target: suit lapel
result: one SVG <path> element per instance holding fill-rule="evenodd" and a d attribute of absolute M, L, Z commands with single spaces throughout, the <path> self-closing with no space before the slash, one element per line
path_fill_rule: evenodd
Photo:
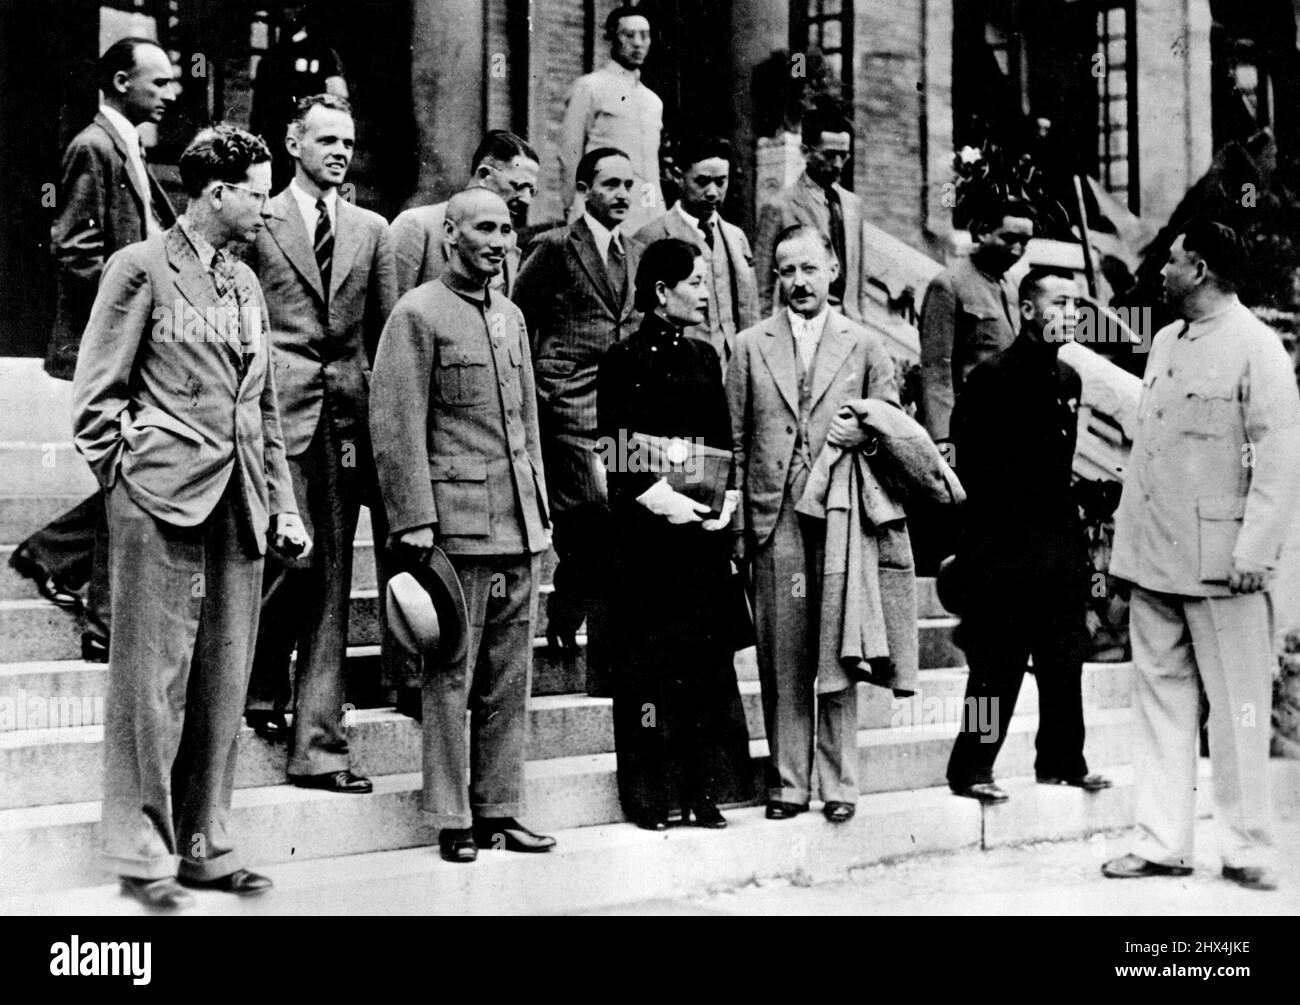
<path fill-rule="evenodd" d="M 296 270 L 321 301 L 325 303 L 325 294 L 310 237 L 306 231 L 306 225 L 290 191 L 286 188 L 270 202 L 272 213 L 267 222 L 267 229 L 273 239 Z M 336 257 L 337 257 L 338 238 L 336 234 Z"/>
<path fill-rule="evenodd" d="M 219 319 L 221 304 L 211 277 L 203 266 L 188 239 L 177 224 L 166 233 L 165 244 L 168 260 L 174 272 L 174 282 L 181 295 L 194 311 L 211 334 L 208 338 L 219 343 L 238 365 L 241 354 L 241 345 L 231 345 L 226 332 L 209 324 L 209 319 Z M 184 317 L 173 318 L 173 324 L 181 327 L 174 334 L 182 340 L 191 341 L 185 337 L 185 330 L 188 326 Z M 244 305 L 241 296 L 237 291 L 236 298 L 241 300 L 239 324 L 243 322 Z"/>
<path fill-rule="evenodd" d="M 805 172 L 800 179 L 793 194 L 793 203 L 803 215 L 806 221 L 823 232 L 829 232 L 829 210 L 822 195 Z"/>
<path fill-rule="evenodd" d="M 144 219 L 145 196 L 142 191 L 126 146 L 125 142 L 111 123 L 102 113 L 97 113 L 93 121 L 106 132 L 123 162 L 123 172 L 127 180 L 128 185 L 136 201 L 143 225 Z M 147 233 L 147 225 L 142 228 L 143 232 Z"/>
<path fill-rule="evenodd" d="M 597 249 L 594 237 L 584 220 L 580 219 L 570 229 L 569 239 L 580 262 L 611 313 L 616 318 L 621 317 L 619 308 L 606 267 Z M 629 264 L 629 276 L 634 275 Z M 628 287 L 633 285 L 630 281 Z"/>
<path fill-rule="evenodd" d="M 826 321 L 820 344 L 816 353 L 810 399 L 810 411 L 815 408 L 828 389 L 851 352 L 853 341 L 847 330 L 847 321 L 833 308 Z"/>
<path fill-rule="evenodd" d="M 707 255 L 707 247 L 700 232 L 685 221 L 678 210 L 674 208 L 665 214 L 664 223 L 665 236 L 681 239 L 694 245 Z"/>
<path fill-rule="evenodd" d="M 799 417 L 797 375 L 794 353 L 793 335 L 785 309 L 781 308 L 777 315 L 768 320 L 760 346 L 764 360 L 783 398 L 794 415 Z"/>
<path fill-rule="evenodd" d="M 335 242 L 331 268 L 330 299 L 332 303 L 344 280 L 350 272 L 361 242 L 361 231 L 354 207 L 339 196 L 336 202 L 336 223 L 334 236 Z"/>

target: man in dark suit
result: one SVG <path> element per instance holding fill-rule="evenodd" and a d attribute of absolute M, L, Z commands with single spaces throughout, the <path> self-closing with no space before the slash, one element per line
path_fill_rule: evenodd
<path fill-rule="evenodd" d="M 603 674 L 607 666 L 601 600 L 608 525 L 608 509 L 604 466 L 595 451 L 597 414 L 596 392 L 599 363 L 608 348 L 635 330 L 640 318 L 633 305 L 637 251 L 620 231 L 634 195 L 633 164 L 621 150 L 600 147 L 584 155 L 578 166 L 578 191 L 584 196 L 585 212 L 573 225 L 539 236 L 521 269 L 514 296 L 528 323 L 537 377 L 538 405 L 555 527 L 555 545 L 558 561 L 548 608 L 548 639 L 553 647 L 574 649 L 576 631 L 586 617 L 588 632 L 587 666 L 589 694 L 603 693 Z"/>
<path fill-rule="evenodd" d="M 632 238 L 638 254 L 655 241 L 669 237 L 682 239 L 698 247 L 708 266 L 707 284 L 709 296 L 704 323 L 686 328 L 687 334 L 709 342 L 718 354 L 724 376 L 733 353 L 736 334 L 754 325 L 759 319 L 757 285 L 749 243 L 741 229 L 720 216 L 726 198 L 733 155 L 728 141 L 714 137 L 692 137 L 680 146 L 677 156 L 680 166 L 677 179 L 682 194 L 673 208 L 642 228 Z"/>
<path fill-rule="evenodd" d="M 506 297 L 511 296 L 520 265 L 519 236 L 526 224 L 530 205 L 537 192 L 541 161 L 535 150 L 522 138 L 505 130 L 490 130 L 473 155 L 468 189 L 482 188 L 501 196 L 510 209 L 514 231 L 503 269 L 492 281 L 492 288 L 501 290 Z M 450 254 L 443 235 L 447 202 L 407 209 L 393 220 L 390 231 L 397 267 L 399 296 L 439 275 L 449 266 Z"/>
<path fill-rule="evenodd" d="M 743 531 L 737 538 L 737 560 L 750 565 L 757 635 L 757 654 L 769 751 L 766 816 L 786 820 L 808 809 L 815 755 L 826 819 L 838 824 L 853 818 L 858 797 L 857 702 L 856 686 L 815 695 L 825 528 L 795 513 L 816 458 L 827 443 L 852 451 L 867 437 L 851 413 L 839 413 L 845 402 L 871 396 L 899 405 L 893 364 L 880 338 L 829 307 L 829 291 L 839 268 L 829 238 L 812 227 L 800 224 L 779 235 L 773 246 L 786 308 L 739 335 L 727 382 L 736 464 L 742 496 Z"/>
<path fill-rule="evenodd" d="M 1077 371 L 1058 359 L 1060 346 L 1074 337 L 1077 287 L 1072 275 L 1037 269 L 1027 275 L 1019 287 L 1020 334 L 1010 347 L 971 370 L 953 416 L 952 426 L 967 496 L 957 560 L 964 604 L 958 638 L 970 665 L 962 725 L 946 773 L 954 794 L 996 803 L 1009 798 L 993 781 L 993 764 L 1006 736 L 1030 655 L 1039 695 L 1036 773 L 1040 782 L 1070 785 L 1093 791 L 1110 786 L 1110 781 L 1088 771 L 1085 760 L 1081 680 L 1089 567 L 1085 541 L 1071 489 L 1081 383 Z"/>
<path fill-rule="evenodd" d="M 341 720 L 354 535 L 362 503 L 379 512 L 368 429 L 368 370 L 379 336 L 397 298 L 394 262 L 384 218 L 341 199 L 338 191 L 353 157 L 355 128 L 347 99 L 324 94 L 301 99 L 285 143 L 296 166 L 294 180 L 270 202 L 266 227 L 259 233 L 247 260 L 257 273 L 268 303 L 282 426 L 296 497 L 315 546 L 310 561 L 270 559 L 266 564 L 262 614 L 248 702 L 250 725 L 273 737 L 282 730 L 284 707 L 295 694 L 293 739 L 287 769 L 291 781 L 300 786 L 356 793 L 372 791 L 370 781 L 351 772 L 347 737 Z M 296 688 L 290 685 L 289 660 L 296 646 Z"/>
<path fill-rule="evenodd" d="M 173 225 L 176 214 L 148 168 L 138 126 L 160 121 L 176 96 L 171 60 L 155 42 L 140 38 L 125 38 L 108 47 L 98 63 L 97 78 L 104 99 L 92 123 L 75 136 L 64 153 L 58 197 L 59 211 L 51 228 L 51 248 L 57 268 L 55 317 L 45 369 L 51 376 L 71 380 L 83 332 L 106 259 L 117 250 Z M 62 606 L 76 609 L 81 603 L 75 591 L 88 582 L 82 641 L 84 659 L 107 660 L 110 613 L 108 581 L 107 518 L 102 494 L 98 492 L 24 541 L 10 559 L 15 569 L 34 581 L 43 596 Z"/>
<path fill-rule="evenodd" d="M 305 553 L 311 546 L 297 513 L 285 456 L 268 341 L 265 303 L 253 272 L 226 251 L 229 242 L 249 240 L 260 227 L 270 181 L 270 154 L 262 140 L 231 126 L 202 130 L 179 160 L 189 205 L 178 225 L 121 251 L 109 261 L 86 328 L 73 385 L 74 440 L 108 494 L 112 588 L 120 603 L 110 650 L 101 838 L 109 869 L 121 877 L 123 892 L 156 909 L 186 906 L 192 900 L 179 884 L 246 895 L 269 889 L 271 881 L 242 868 L 229 829 L 239 726 L 257 630 L 259 589 L 266 546 Z"/>
<path fill-rule="evenodd" d="M 500 197 L 481 189 L 456 193 L 448 203 L 445 231 L 454 256 L 446 273 L 402 296 L 384 329 L 375 362 L 371 414 L 377 468 L 396 546 L 423 562 L 435 543 L 447 553 L 462 583 L 471 624 L 469 650 L 461 662 L 427 668 L 423 692 L 424 808 L 435 816 L 442 857 L 453 862 L 474 861 L 479 847 L 535 852 L 549 850 L 555 839 L 532 833 L 516 820 L 523 801 L 526 726 L 540 557 L 549 545 L 549 520 L 532 368 L 523 317 L 516 306 L 488 286 L 506 256 L 512 230 L 508 209 Z M 466 737 L 466 711 L 470 711 L 470 737 Z"/>
<path fill-rule="evenodd" d="M 861 282 L 864 214 L 861 199 L 838 184 L 852 152 L 852 124 L 840 114 L 824 107 L 806 115 L 802 128 L 803 147 L 807 169 L 760 211 L 756 240 L 756 263 L 760 302 L 764 315 L 779 307 L 775 254 L 775 239 L 791 225 L 811 225 L 831 242 L 838 265 L 838 274 L 829 292 L 830 303 L 855 323 L 863 322 L 865 291 Z"/>

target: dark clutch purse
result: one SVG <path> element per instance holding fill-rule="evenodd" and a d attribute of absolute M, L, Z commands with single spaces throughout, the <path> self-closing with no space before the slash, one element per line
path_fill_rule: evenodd
<path fill-rule="evenodd" d="M 629 465 L 634 470 L 649 472 L 666 479 L 674 490 L 710 507 L 709 518 L 719 517 L 724 505 L 733 459 L 731 451 L 708 446 L 697 441 L 676 437 L 664 437 L 633 433 L 630 440 L 636 462 Z"/>

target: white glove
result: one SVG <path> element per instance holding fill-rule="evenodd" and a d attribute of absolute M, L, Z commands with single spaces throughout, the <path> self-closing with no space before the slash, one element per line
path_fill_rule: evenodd
<path fill-rule="evenodd" d="M 649 489 L 637 497 L 637 501 L 653 513 L 665 517 L 671 524 L 683 524 L 703 521 L 700 514 L 709 512 L 709 506 L 695 502 L 688 497 L 672 489 L 667 480 L 662 478 Z"/>
<path fill-rule="evenodd" d="M 702 528 L 706 531 L 716 531 L 729 526 L 735 510 L 739 502 L 740 490 L 727 490 L 723 508 L 718 518 L 703 521 Z"/>

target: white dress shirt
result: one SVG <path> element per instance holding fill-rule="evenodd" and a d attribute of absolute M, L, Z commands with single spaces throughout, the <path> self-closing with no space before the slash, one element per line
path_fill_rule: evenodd
<path fill-rule="evenodd" d="M 584 212 L 583 218 L 591 230 L 603 262 L 608 268 L 609 249 L 611 242 L 616 243 L 621 251 L 625 252 L 619 226 L 612 229 L 607 228 L 588 212 Z"/>
<path fill-rule="evenodd" d="M 309 238 L 314 242 L 319 213 L 316 206 L 317 200 L 304 190 L 297 182 L 296 178 L 289 183 L 289 189 L 303 217 Z M 330 222 L 331 232 L 337 235 L 337 207 L 338 193 L 336 188 L 330 188 L 323 196 Z"/>
<path fill-rule="evenodd" d="M 830 309 L 828 304 L 812 319 L 807 319 L 786 307 L 786 312 L 805 373 L 810 370 Z"/>
<path fill-rule="evenodd" d="M 146 226 L 146 236 L 159 232 L 160 228 L 153 211 L 151 186 L 141 151 L 141 141 L 138 128 L 121 113 L 107 104 L 101 104 L 99 110 L 110 123 L 125 145 L 129 164 L 134 175 L 143 201 L 144 219 Z"/>

